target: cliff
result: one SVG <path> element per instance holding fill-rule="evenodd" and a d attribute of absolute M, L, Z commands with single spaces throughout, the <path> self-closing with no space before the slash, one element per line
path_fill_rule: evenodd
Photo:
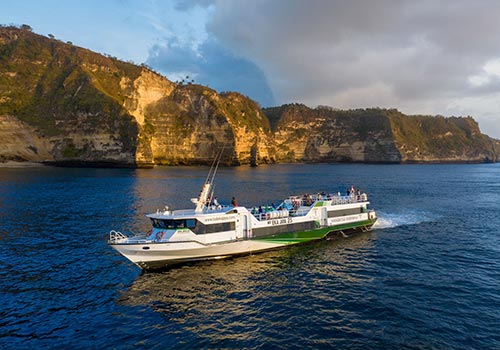
<path fill-rule="evenodd" d="M 312 109 L 300 104 L 291 104 L 265 109 L 275 132 L 278 152 L 277 160 L 317 162 L 327 161 L 412 163 L 413 162 L 499 162 L 499 152 L 498 141 L 480 133 L 478 124 L 470 117 L 455 117 L 445 118 L 441 116 L 408 116 L 394 109 L 361 109 L 341 111 L 328 107 L 320 107 Z"/>
<path fill-rule="evenodd" d="M 147 68 L 108 57 L 65 43 L 13 27 L 0 28 L 0 128 L 1 142 L 0 161 L 17 160 L 72 165 L 149 166 L 156 164 L 203 164 L 211 162 L 217 150 L 224 146 L 226 150 L 224 161 L 228 164 L 242 164 L 251 162 L 251 149 L 259 149 L 259 161 L 267 161 L 270 128 L 267 119 L 255 102 L 237 93 L 218 94 L 209 88 L 193 84 L 176 84 Z"/>
<path fill-rule="evenodd" d="M 0 32 L 0 161 L 27 161 L 66 165 L 135 166 L 152 166 L 156 164 L 208 164 L 223 145 L 225 150 L 224 163 L 234 165 L 251 163 L 341 161 L 373 162 L 498 161 L 498 143 L 483 135 L 472 118 L 451 118 L 420 116 L 406 116 L 395 110 L 376 109 L 340 111 L 325 107 L 313 109 L 295 104 L 262 110 L 254 101 L 236 92 L 218 93 L 206 87 L 190 83 L 174 83 L 144 66 L 139 66 L 33 33 L 29 28 L 1 27 Z"/>

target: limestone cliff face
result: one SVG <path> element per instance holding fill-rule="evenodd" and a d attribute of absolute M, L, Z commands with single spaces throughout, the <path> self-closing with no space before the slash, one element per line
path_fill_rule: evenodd
<path fill-rule="evenodd" d="M 0 27 L 0 163 L 11 160 L 42 162 L 65 165 L 150 166 L 157 164 L 210 164 L 219 150 L 224 149 L 223 163 L 236 165 L 241 164 L 285 162 L 323 162 L 327 161 L 374 162 L 498 161 L 499 143 L 482 134 L 473 118 L 451 118 L 420 116 L 406 116 L 395 110 L 374 109 L 341 111 L 326 107 L 311 108 L 295 104 L 261 110 L 257 103 L 236 92 L 219 93 L 200 85 L 174 83 L 144 66 L 139 66 L 13 27 Z"/>
<path fill-rule="evenodd" d="M 125 166 L 151 166 L 155 164 L 209 164 L 219 149 L 225 148 L 224 162 L 228 164 L 245 164 L 251 161 L 252 155 L 262 162 L 270 161 L 269 144 L 269 123 L 257 104 L 246 97 L 236 93 L 219 94 L 208 88 L 193 84 L 176 84 L 145 67 L 141 67 L 35 34 L 29 31 L 9 27 L 0 29 L 0 117 L 10 122 L 1 124 L 6 138 L 2 159 L 32 160 L 68 164 L 95 164 Z M 38 156 L 24 150 L 15 150 L 14 126 L 23 125 L 24 135 L 31 135 L 32 142 L 26 143 L 27 149 L 42 149 L 39 143 L 44 141 L 43 153 Z"/>
<path fill-rule="evenodd" d="M 1 142 L 0 153 L 0 162 L 13 161 L 18 161 L 41 162 L 51 160 L 52 156 L 49 152 L 50 146 L 46 140 L 37 136 L 32 127 L 14 117 L 8 116 L 0 116 L 0 138 Z"/>
<path fill-rule="evenodd" d="M 318 162 L 322 161 L 383 162 L 492 162 L 499 161 L 498 147 L 496 141 L 481 133 L 477 124 L 471 117 L 454 117 L 408 116 L 394 109 L 390 110 L 376 108 L 341 111 L 326 107 L 312 109 L 300 104 L 292 104 L 279 107 L 265 109 L 274 127 L 278 152 L 277 160 Z"/>
<path fill-rule="evenodd" d="M 34 34 L 29 31 L 9 27 L 0 29 L 0 95 L 2 99 L 0 103 L 0 116 L 25 126 L 24 130 L 28 130 L 32 138 L 26 142 L 26 147 L 40 149 L 38 160 L 46 162 L 84 164 L 114 164 L 118 166 L 134 166 L 138 125 L 122 106 L 123 94 L 119 87 L 119 77 L 125 75 L 137 78 L 141 69 L 130 64 L 120 62 L 68 44 Z M 19 160 L 31 160 L 33 156 L 20 156 Z M 9 137 L 1 142 L 14 142 L 15 138 Z M 3 124 L 4 130 L 7 134 L 9 125 Z M 38 147 L 39 140 L 43 140 L 43 147 Z"/>
<path fill-rule="evenodd" d="M 269 157 L 268 145 L 269 133 L 269 125 L 266 118 L 255 103 L 242 95 L 236 93 L 218 94 L 213 90 L 197 85 L 190 84 L 186 85 L 176 85 L 168 91 L 164 90 L 160 98 L 146 101 L 139 97 L 129 101 L 133 101 L 133 105 L 140 105 L 144 106 L 141 120 L 136 119 L 140 126 L 138 149 L 136 160 L 147 161 L 157 164 L 210 164 L 218 150 L 224 148 L 226 156 L 224 160 L 225 164 L 248 164 L 251 159 L 252 148 L 259 149 L 258 161 L 266 161 Z"/>
<path fill-rule="evenodd" d="M 376 110 L 367 113 L 363 110 L 345 111 L 339 111 L 324 107 L 311 109 L 303 105 L 294 104 L 265 110 L 273 120 L 279 120 L 276 124 L 276 140 L 278 152 L 276 159 L 286 161 L 329 162 L 400 162 L 401 158 L 391 133 L 390 124 L 388 120 Z"/>
<path fill-rule="evenodd" d="M 500 154 L 496 145 L 496 141 L 481 133 L 478 124 L 471 117 L 461 118 L 453 117 L 449 118 L 424 116 L 416 116 L 408 117 L 395 110 L 390 110 L 386 112 L 390 121 L 392 132 L 399 151 L 401 155 L 401 160 L 405 162 L 498 162 Z"/>

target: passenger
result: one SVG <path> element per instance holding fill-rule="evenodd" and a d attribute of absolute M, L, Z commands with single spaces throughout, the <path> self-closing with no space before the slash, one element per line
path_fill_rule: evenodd
<path fill-rule="evenodd" d="M 221 209 L 222 207 L 222 205 L 218 202 L 218 198 L 216 197 L 214 198 L 212 203 L 215 208 L 217 209 Z"/>
<path fill-rule="evenodd" d="M 231 205 L 234 207 L 237 207 L 238 205 L 236 200 L 235 197 L 232 197 Z"/>

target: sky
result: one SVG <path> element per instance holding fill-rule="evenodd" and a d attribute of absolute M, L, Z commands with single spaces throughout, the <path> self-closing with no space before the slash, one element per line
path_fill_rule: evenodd
<path fill-rule="evenodd" d="M 326 105 L 341 109 L 374 107 L 396 108 L 404 113 L 452 116 L 473 116 L 479 123 L 482 132 L 500 140 L 500 0 L 453 0 L 445 1 L 423 0 L 329 0 L 192 0 L 0 0 L 0 24 L 29 24 L 37 34 L 52 34 L 58 39 L 136 63 L 145 63 L 172 80 L 190 79 L 219 91 L 238 91 L 254 99 L 264 107 L 296 102 L 311 106 Z"/>

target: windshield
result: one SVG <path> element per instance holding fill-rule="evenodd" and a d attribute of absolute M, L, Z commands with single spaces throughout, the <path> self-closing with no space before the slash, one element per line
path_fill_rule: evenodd
<path fill-rule="evenodd" d="M 152 218 L 151 220 L 154 228 L 165 229 L 190 228 L 194 228 L 196 223 L 194 219 L 156 219 Z"/>

